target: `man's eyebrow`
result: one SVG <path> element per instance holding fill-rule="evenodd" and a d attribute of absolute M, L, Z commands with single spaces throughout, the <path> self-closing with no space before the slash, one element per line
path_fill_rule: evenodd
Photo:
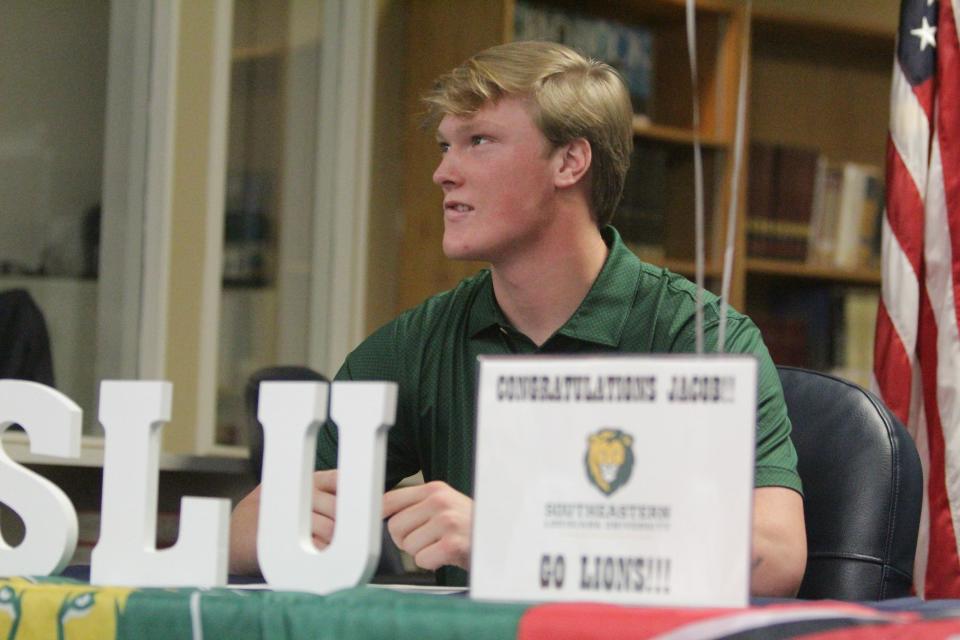
<path fill-rule="evenodd" d="M 452 126 L 451 135 L 456 135 L 466 133 L 472 133 L 483 129 L 494 130 L 500 127 L 495 121 L 479 118 L 471 118 Z M 439 141 L 445 141 L 443 134 L 437 129 L 436 136 Z"/>

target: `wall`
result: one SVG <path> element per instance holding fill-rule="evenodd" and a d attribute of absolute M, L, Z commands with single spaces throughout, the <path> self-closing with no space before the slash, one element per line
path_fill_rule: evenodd
<path fill-rule="evenodd" d="M 796 17 L 826 24 L 836 23 L 858 30 L 868 31 L 893 32 L 898 22 L 900 1 L 894 0 L 753 0 L 753 9 L 755 14 Z"/>

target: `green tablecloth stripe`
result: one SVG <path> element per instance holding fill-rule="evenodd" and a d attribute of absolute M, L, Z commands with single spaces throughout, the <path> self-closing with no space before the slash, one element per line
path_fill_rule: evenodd
<path fill-rule="evenodd" d="M 84 639 L 95 636 L 99 640 L 111 636 L 103 622 L 115 622 L 117 640 L 229 639 L 234 640 L 355 639 L 436 640 L 515 640 L 518 624 L 528 605 L 476 602 L 462 595 L 407 593 L 372 587 L 358 587 L 319 597 L 308 593 L 229 589 L 135 589 L 130 591 L 96 587 L 61 579 L 41 579 L 33 583 L 22 580 L 0 581 L 10 603 L 15 600 L 25 619 L 43 620 L 45 628 L 58 629 L 57 636 Z M 79 598 L 78 602 L 88 607 L 64 616 L 64 603 Z M 99 629 L 92 635 L 78 626 L 84 616 Z M 10 632 L 10 621 L 0 614 L 0 626 Z"/>

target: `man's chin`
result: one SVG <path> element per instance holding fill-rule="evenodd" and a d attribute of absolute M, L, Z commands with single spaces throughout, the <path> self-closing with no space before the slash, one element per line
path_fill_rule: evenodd
<path fill-rule="evenodd" d="M 445 236 L 441 247 L 444 254 L 448 259 L 461 261 L 478 260 L 484 259 L 477 255 L 477 250 L 468 243 L 448 240 Z"/>

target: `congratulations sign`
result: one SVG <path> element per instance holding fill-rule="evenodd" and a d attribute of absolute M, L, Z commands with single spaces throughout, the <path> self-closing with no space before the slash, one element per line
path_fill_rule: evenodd
<path fill-rule="evenodd" d="M 617 356 L 576 358 L 484 357 L 480 361 L 471 595 L 477 599 L 543 601 L 593 600 L 630 603 L 711 606 L 744 606 L 748 600 L 756 399 L 756 362 L 752 357 Z"/>

